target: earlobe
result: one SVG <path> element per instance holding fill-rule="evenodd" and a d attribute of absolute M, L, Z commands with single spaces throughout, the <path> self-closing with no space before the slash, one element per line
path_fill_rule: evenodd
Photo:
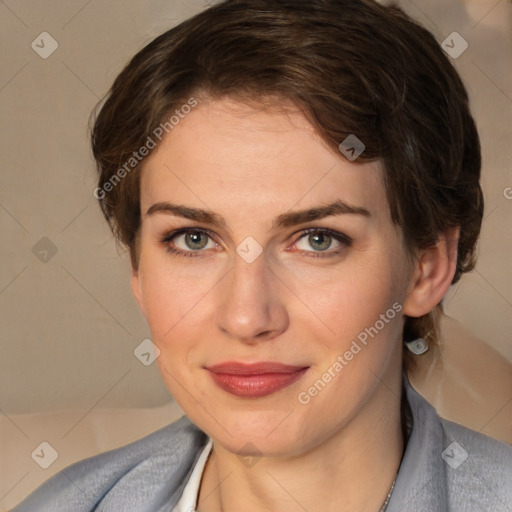
<path fill-rule="evenodd" d="M 403 310 L 405 315 L 412 317 L 420 317 L 430 312 L 443 298 L 452 282 L 456 270 L 458 238 L 460 229 L 455 228 L 441 235 L 436 245 L 419 251 L 417 258 L 409 292 L 404 302 Z"/>

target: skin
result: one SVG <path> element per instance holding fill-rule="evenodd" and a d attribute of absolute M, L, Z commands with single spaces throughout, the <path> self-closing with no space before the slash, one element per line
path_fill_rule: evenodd
<path fill-rule="evenodd" d="M 428 313 L 443 296 L 455 271 L 457 232 L 444 236 L 436 246 L 408 258 L 400 231 L 391 221 L 379 163 L 352 163 L 328 147 L 296 108 L 288 112 L 250 107 L 230 99 L 202 102 L 171 132 L 145 162 L 141 178 L 141 224 L 138 268 L 132 270 L 132 290 L 150 326 L 153 341 L 162 352 L 156 362 L 168 389 L 189 418 L 214 440 L 214 448 L 203 473 L 197 509 L 201 511 L 378 511 L 386 497 L 402 458 L 403 442 L 400 426 L 401 338 L 403 315 L 418 316 Z M 249 362 L 272 361 L 310 367 L 303 377 L 290 386 L 263 398 L 237 398 L 216 386 L 205 366 L 229 360 Z M 306 406 L 297 399 L 348 350 L 361 331 L 373 325 L 396 302 L 404 307 Z M 345 213 L 286 227 L 272 227 L 273 220 L 282 214 L 322 206 L 337 200 L 368 210 L 369 215 Z M 149 207 L 165 202 L 214 212 L 226 221 L 223 227 L 161 211 L 147 215 Z M 207 245 L 198 249 L 184 235 L 163 241 L 169 233 L 180 228 L 207 229 L 213 236 L 198 239 Z M 311 228 L 327 228 L 351 237 L 350 245 L 327 238 L 320 245 L 304 231 Z M 253 237 L 264 252 L 251 264 L 238 255 L 235 249 L 248 237 Z M 240 455 L 257 457 L 250 467 Z M 169 253 L 168 247 L 176 248 L 191 256 Z"/>

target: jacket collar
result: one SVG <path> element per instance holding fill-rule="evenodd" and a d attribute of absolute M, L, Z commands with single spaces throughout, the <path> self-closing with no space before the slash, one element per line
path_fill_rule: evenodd
<path fill-rule="evenodd" d="M 448 500 L 446 484 L 446 464 L 442 463 L 441 452 L 446 437 L 440 420 L 434 408 L 421 396 L 413 388 L 404 370 L 403 375 L 403 391 L 402 400 L 407 400 L 411 408 L 413 420 L 413 428 L 401 463 L 393 492 L 386 512 L 416 512 L 420 510 L 444 510 Z"/>

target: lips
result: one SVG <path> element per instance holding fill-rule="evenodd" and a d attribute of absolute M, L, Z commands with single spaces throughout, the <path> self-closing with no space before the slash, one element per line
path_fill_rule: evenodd
<path fill-rule="evenodd" d="M 220 388 L 229 393 L 240 397 L 257 398 L 269 395 L 278 391 L 294 383 L 304 375 L 309 367 L 305 366 L 300 366 L 288 365 L 276 362 L 262 362 L 249 364 L 230 361 L 213 365 L 206 368 L 209 372 L 213 380 Z"/>

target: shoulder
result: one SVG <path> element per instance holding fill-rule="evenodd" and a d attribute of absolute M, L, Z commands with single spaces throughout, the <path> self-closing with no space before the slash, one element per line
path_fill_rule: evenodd
<path fill-rule="evenodd" d="M 445 466 L 447 487 L 451 502 L 457 503 L 464 500 L 472 504 L 477 504 L 484 510 L 501 510 L 508 511 L 512 509 L 512 446 L 450 421 L 440 418 L 444 434 L 444 442 L 441 454 Z"/>
<path fill-rule="evenodd" d="M 512 447 L 508 445 L 453 422 L 440 418 L 434 408 L 412 388 L 406 377 L 404 381 L 407 400 L 410 406 L 413 418 L 413 428 L 406 448 L 390 503 L 389 512 L 415 512 L 419 510 L 449 510 L 453 512 L 479 511 L 508 512 L 512 509 Z"/>
<path fill-rule="evenodd" d="M 141 439 L 117 449 L 102 453 L 69 466 L 45 482 L 11 512 L 32 512 L 44 510 L 55 512 L 125 511 L 134 510 L 142 512 L 159 511 L 164 507 L 168 507 L 179 497 L 179 493 L 201 450 L 207 441 L 207 436 L 185 416 L 175 422 Z"/>

